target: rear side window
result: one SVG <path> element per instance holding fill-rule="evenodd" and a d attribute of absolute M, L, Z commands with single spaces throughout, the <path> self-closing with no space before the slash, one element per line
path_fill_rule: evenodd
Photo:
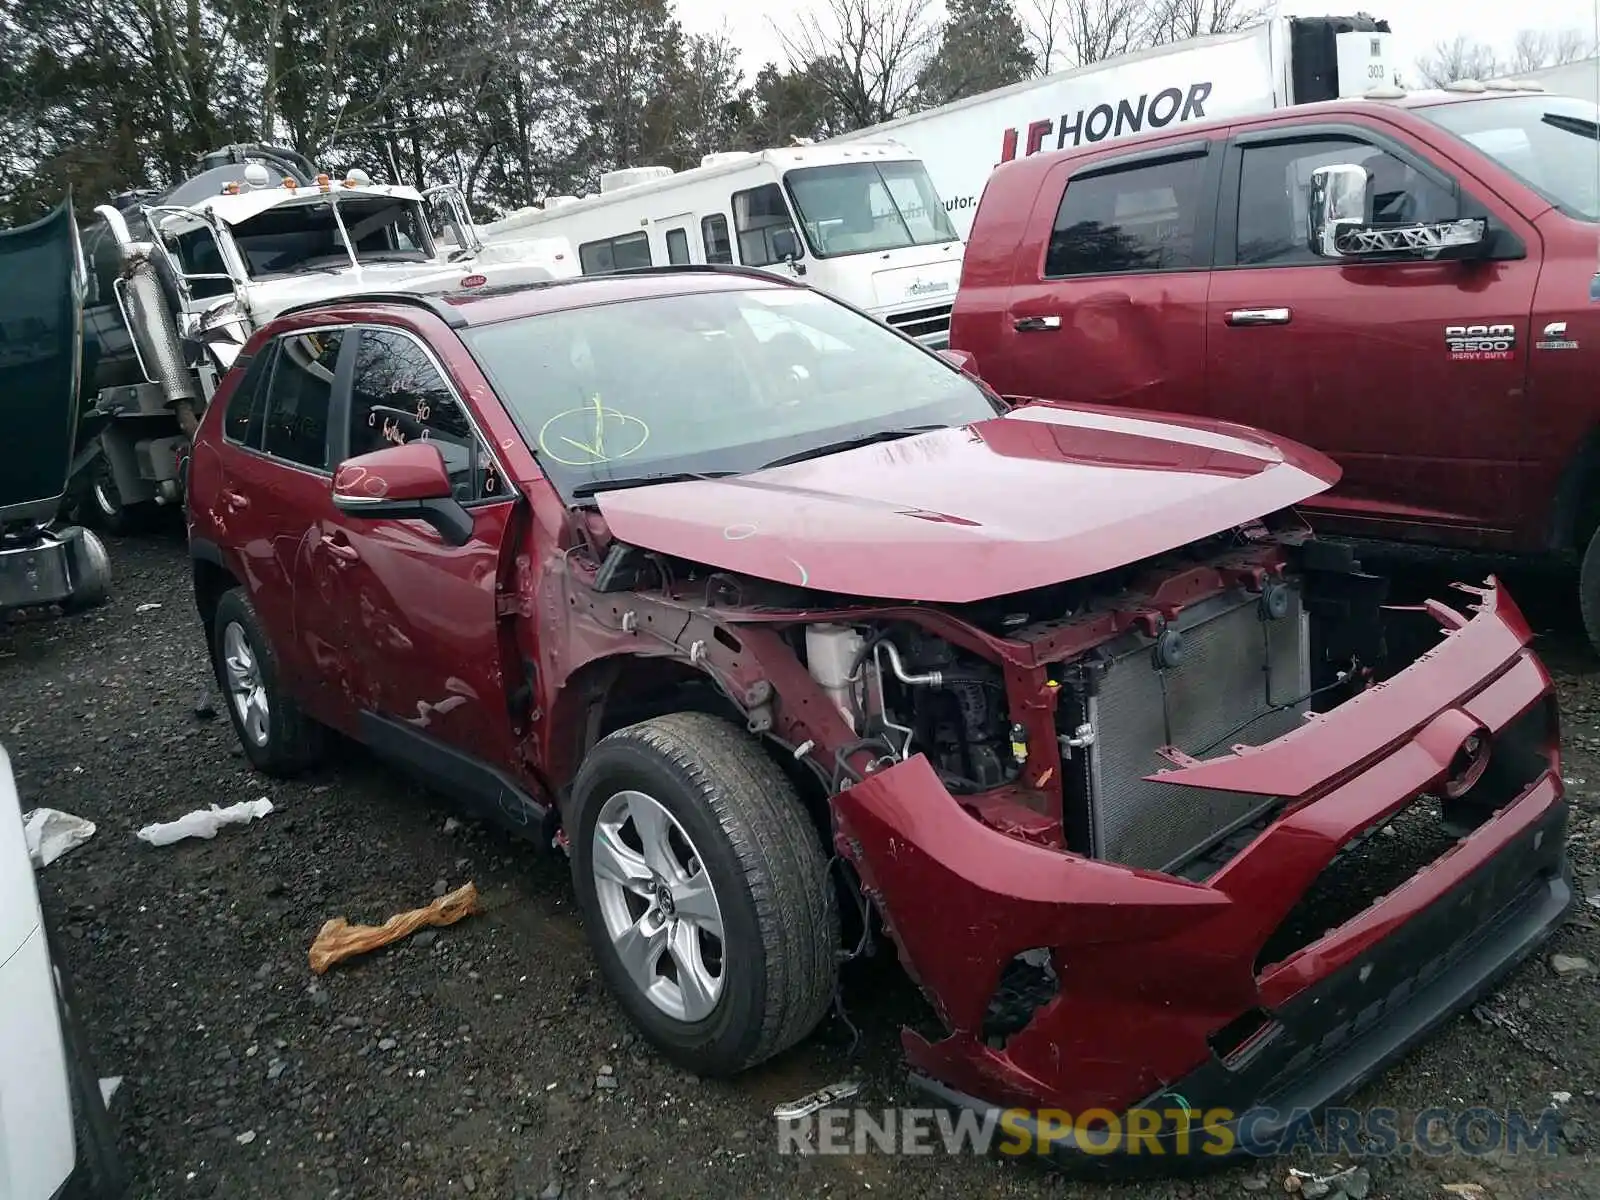
<path fill-rule="evenodd" d="M 335 369 L 343 337 L 342 330 L 323 330 L 301 334 L 285 335 L 278 340 L 276 363 L 267 392 L 262 448 L 268 454 L 315 470 L 328 470 L 328 424 Z"/>
<path fill-rule="evenodd" d="M 652 266 L 648 235 L 643 231 L 581 244 L 579 248 L 581 271 L 587 276 Z"/>
<path fill-rule="evenodd" d="M 1113 273 L 1174 271 L 1198 267 L 1198 229 L 1207 158 L 1201 154 L 1189 157 L 1110 170 L 1070 180 L 1059 205 L 1046 256 L 1045 276 L 1056 277 Z"/>
<path fill-rule="evenodd" d="M 704 217 L 701 223 L 702 237 L 707 264 L 732 264 L 734 261 L 726 216 L 719 213 Z"/>
<path fill-rule="evenodd" d="M 1308 200 L 1312 172 L 1319 167 L 1345 163 L 1365 166 L 1373 181 L 1373 219 L 1375 224 L 1408 224 L 1452 220 L 1457 214 L 1457 201 L 1447 190 L 1394 155 L 1355 138 L 1322 138 L 1246 146 L 1242 152 L 1238 222 L 1237 260 L 1240 265 L 1271 266 L 1338 263 L 1313 254 L 1308 247 Z"/>
<path fill-rule="evenodd" d="M 277 347 L 275 343 L 269 343 L 244 366 L 244 375 L 230 397 L 224 417 L 223 431 L 225 440 L 254 449 L 260 449 L 262 426 L 262 403 Z"/>

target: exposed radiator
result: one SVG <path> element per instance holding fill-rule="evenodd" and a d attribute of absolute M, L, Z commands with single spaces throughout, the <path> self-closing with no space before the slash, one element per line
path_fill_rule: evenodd
<path fill-rule="evenodd" d="M 1305 697 L 1310 679 L 1307 621 L 1296 589 L 1285 617 L 1263 621 L 1258 596 L 1240 591 L 1184 610 L 1175 624 L 1184 637 L 1181 662 L 1163 671 L 1156 667 L 1150 638 L 1134 637 L 1109 645 L 1112 660 L 1087 713 L 1096 730 L 1084 777 L 1089 788 L 1091 849 L 1095 857 L 1143 868 L 1168 871 L 1216 841 L 1272 803 L 1272 798 L 1147 782 L 1141 777 L 1172 765 L 1154 752 L 1165 743 L 1205 758 L 1238 743 L 1263 744 L 1303 723 L 1304 703 L 1277 713 L 1271 708 Z M 1266 714 L 1229 737 L 1230 730 L 1261 714 Z"/>

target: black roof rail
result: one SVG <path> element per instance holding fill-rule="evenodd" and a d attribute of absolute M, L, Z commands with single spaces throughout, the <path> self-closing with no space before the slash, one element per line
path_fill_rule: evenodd
<path fill-rule="evenodd" d="M 453 329 L 467 328 L 468 321 L 458 307 L 447 303 L 438 296 L 412 292 L 374 290 L 337 295 L 291 306 L 278 312 L 274 319 L 341 305 L 377 303 L 404 305 L 426 309 Z"/>
<path fill-rule="evenodd" d="M 756 267 L 733 264 L 690 264 L 662 264 L 645 267 L 624 268 L 602 273 L 598 278 L 607 275 L 622 275 L 626 276 L 683 273 L 710 273 L 725 274 L 759 279 L 787 286 L 806 288 L 806 284 L 795 278 L 787 278 Z"/>

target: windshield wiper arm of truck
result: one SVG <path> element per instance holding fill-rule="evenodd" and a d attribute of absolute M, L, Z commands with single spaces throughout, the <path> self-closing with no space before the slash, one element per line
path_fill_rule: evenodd
<path fill-rule="evenodd" d="M 589 498 L 601 492 L 693 480 L 708 481 L 727 477 L 740 473 L 730 470 L 721 470 L 708 472 L 664 472 L 634 476 L 598 478 L 578 483 L 569 490 L 574 499 Z"/>
<path fill-rule="evenodd" d="M 914 435 L 946 429 L 953 426 L 941 423 L 910 426 L 885 429 L 809 448 L 789 454 L 763 464 L 761 469 L 770 469 L 874 444 L 896 440 Z"/>

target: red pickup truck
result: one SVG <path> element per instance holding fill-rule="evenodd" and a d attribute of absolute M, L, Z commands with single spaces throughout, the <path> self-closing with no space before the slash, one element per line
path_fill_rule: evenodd
<path fill-rule="evenodd" d="M 1421 93 L 1390 91 L 1016 159 L 993 172 L 976 213 L 951 326 L 951 349 L 1002 394 L 1212 416 L 1274 431 L 1327 452 L 1344 471 L 1339 485 L 1305 505 L 1320 534 L 1581 562 L 1580 597 L 1588 634 L 1600 646 L 1600 417 L 1592 355 L 1600 351 L 1600 307 L 1589 298 L 1600 236 L 1600 146 L 1596 104 L 1522 89 L 1467 85 Z"/>

